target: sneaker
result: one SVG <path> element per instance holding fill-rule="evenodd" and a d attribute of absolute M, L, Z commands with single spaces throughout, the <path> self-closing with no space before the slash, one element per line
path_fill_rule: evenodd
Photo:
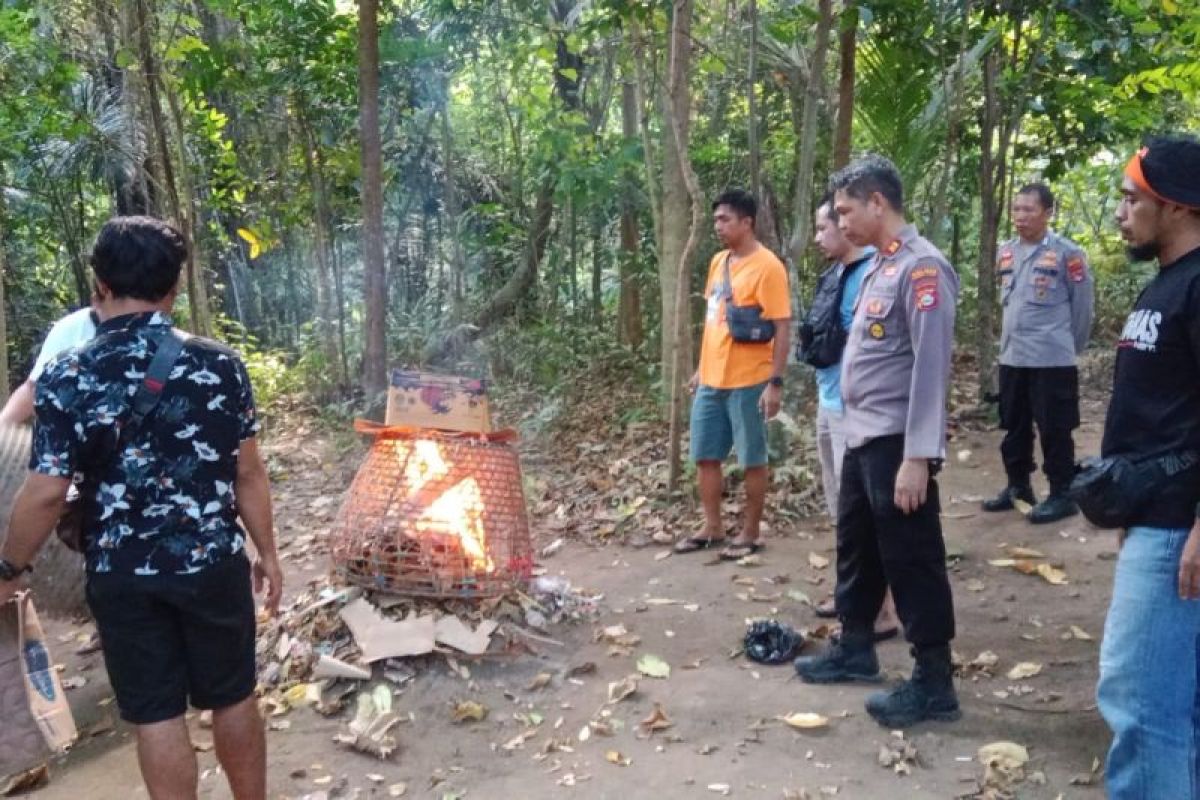
<path fill-rule="evenodd" d="M 1035 506 L 1030 512 L 1028 516 L 1029 521 L 1034 524 L 1048 524 L 1072 516 L 1079 513 L 1079 508 L 1066 494 L 1051 494 L 1047 499 Z"/>
<path fill-rule="evenodd" d="M 822 684 L 854 681 L 876 683 L 882 680 L 871 631 L 864 633 L 858 632 L 845 634 L 831 644 L 823 653 L 813 656 L 801 656 L 793 662 L 796 672 L 804 682 Z"/>
<path fill-rule="evenodd" d="M 982 509 L 987 512 L 997 512 L 1014 510 L 1015 506 L 1014 500 L 1021 500 L 1033 507 L 1037 502 L 1036 498 L 1030 485 L 1009 485 L 994 498 L 982 502 Z"/>
<path fill-rule="evenodd" d="M 954 721 L 962 716 L 954 688 L 949 646 L 923 650 L 916 653 L 916 663 L 911 679 L 902 682 L 891 690 L 872 694 L 865 703 L 866 710 L 877 723 L 889 729 L 903 729 L 925 720 Z"/>

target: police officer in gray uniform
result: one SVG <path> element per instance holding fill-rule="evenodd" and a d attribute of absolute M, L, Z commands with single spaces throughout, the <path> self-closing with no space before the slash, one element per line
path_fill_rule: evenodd
<path fill-rule="evenodd" d="M 1094 285 L 1083 251 L 1074 243 L 1048 229 L 1055 198 L 1046 184 L 1032 183 L 1022 187 L 1013 200 L 1012 217 L 1018 236 L 1000 246 L 997 263 L 1004 311 L 999 360 L 1000 422 L 1006 433 L 1000 448 L 1008 483 L 998 496 L 983 503 L 984 511 L 1012 510 L 1017 499 L 1034 506 L 1027 517 L 1033 523 L 1051 523 L 1079 512 L 1067 493 L 1074 471 L 1074 447 L 1071 433 L 1080 423 L 1077 357 L 1087 346 L 1094 314 Z M 1034 424 L 1042 445 L 1043 468 L 1050 485 L 1049 497 L 1037 505 L 1029 477 L 1034 470 Z"/>
<path fill-rule="evenodd" d="M 874 719 L 889 729 L 902 728 L 926 719 L 953 720 L 961 715 L 952 680 L 950 642 L 955 633 L 952 597 L 946 570 L 936 473 L 945 455 L 946 404 L 959 280 L 954 270 L 939 251 L 904 220 L 902 180 L 892 162 L 869 154 L 830 177 L 840 228 L 852 243 L 879 249 L 861 288 L 843 359 L 842 386 L 847 441 L 838 506 L 836 607 L 844 629 L 841 638 L 821 655 L 798 658 L 794 666 L 802 679 L 811 683 L 881 680 L 871 630 L 888 585 L 892 587 L 897 610 L 917 662 L 911 678 L 891 690 L 869 696 L 865 707 Z"/>

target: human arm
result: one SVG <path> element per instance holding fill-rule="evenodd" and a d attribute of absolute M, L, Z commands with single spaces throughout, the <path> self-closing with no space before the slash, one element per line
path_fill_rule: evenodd
<path fill-rule="evenodd" d="M 3 408 L 0 412 L 0 425 L 20 425 L 30 420 L 34 412 L 34 398 L 35 386 L 34 381 L 30 379 L 25 381 L 15 390 L 11 393 Z"/>
<path fill-rule="evenodd" d="M 256 592 L 262 592 L 266 583 L 265 607 L 273 616 L 278 610 L 282 592 L 282 570 L 279 562 L 273 526 L 273 512 L 268 474 L 255 437 L 242 441 L 239 448 L 235 489 L 237 511 L 255 548 L 256 558 L 252 569 Z"/>
<path fill-rule="evenodd" d="M 1082 251 L 1075 251 L 1067 253 L 1066 262 L 1067 282 L 1071 312 L 1072 332 L 1076 355 L 1082 354 L 1086 348 L 1089 341 L 1094 317 L 1094 282 L 1092 272 Z"/>
<path fill-rule="evenodd" d="M 782 378 L 785 373 L 790 352 L 790 319 L 774 319 L 775 327 L 775 335 L 773 341 L 771 379 Z M 782 386 L 770 381 L 765 388 L 759 402 L 759 406 L 765 418 L 770 419 L 774 418 L 780 410 L 782 395 Z"/>
<path fill-rule="evenodd" d="M 30 565 L 53 531 L 63 511 L 70 482 L 69 478 L 30 473 L 15 499 L 7 533 L 0 549 L 0 558 L 20 569 Z M 4 603 L 20 588 L 18 580 L 0 581 L 0 604 Z"/>

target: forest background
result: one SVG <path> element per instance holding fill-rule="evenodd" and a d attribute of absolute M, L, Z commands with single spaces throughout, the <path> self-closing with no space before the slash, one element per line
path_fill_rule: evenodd
<path fill-rule="evenodd" d="M 806 297 L 824 264 L 810 245 L 813 211 L 830 171 L 865 149 L 892 157 L 905 177 L 911 219 L 946 252 L 964 280 L 958 322 L 959 374 L 986 377 L 993 367 L 999 325 L 994 267 L 997 242 L 1011 234 L 1007 211 L 1014 188 L 1035 178 L 1050 181 L 1061 201 L 1055 228 L 1086 248 L 1098 280 L 1097 342 L 1109 341 L 1152 266 L 1128 266 L 1112 221 L 1121 165 L 1145 133 L 1194 126 L 1200 85 L 1200 4 L 1193 0 L 876 0 L 100 0 L 0 0 L 0 381 L 6 389 L 24 380 L 41 339 L 55 318 L 87 301 L 89 240 L 112 214 L 149 213 L 178 221 L 192 244 L 178 320 L 191 330 L 229 340 L 246 354 L 261 404 L 298 396 L 337 419 L 377 411 L 391 365 L 420 365 L 490 377 L 499 386 L 524 386 L 551 402 L 602 374 L 636 388 L 646 401 L 624 409 L 615 426 L 646 418 L 670 419 L 671 482 L 678 479 L 686 379 L 693 370 L 705 272 L 714 249 L 708 202 L 726 187 L 745 186 L 761 198 L 760 238 L 785 259 L 797 298 Z"/>

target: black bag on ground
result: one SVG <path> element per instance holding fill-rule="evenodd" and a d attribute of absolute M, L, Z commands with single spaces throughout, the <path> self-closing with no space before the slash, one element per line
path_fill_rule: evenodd
<path fill-rule="evenodd" d="M 849 333 L 841 325 L 840 312 L 846 282 L 851 271 L 843 267 L 839 274 L 839 264 L 824 271 L 818 280 L 811 305 L 800 327 L 796 354 L 798 360 L 817 368 L 825 368 L 838 363 L 841 359 Z"/>
<path fill-rule="evenodd" d="M 1200 454 L 1195 451 L 1186 451 L 1137 460 L 1122 456 L 1088 458 L 1076 466 L 1076 473 L 1068 492 L 1089 522 L 1097 527 L 1107 529 L 1121 529 L 1130 527 L 1136 521 L 1136 517 L 1154 497 L 1157 491 L 1173 477 L 1200 464 Z"/>
<path fill-rule="evenodd" d="M 726 320 L 732 339 L 737 343 L 763 343 L 771 341 L 775 334 L 775 322 L 762 318 L 762 309 L 759 305 L 749 306 L 736 306 L 733 301 L 733 292 L 729 262 L 731 254 L 727 254 L 723 262 L 724 278 L 724 295 L 726 310 Z"/>

